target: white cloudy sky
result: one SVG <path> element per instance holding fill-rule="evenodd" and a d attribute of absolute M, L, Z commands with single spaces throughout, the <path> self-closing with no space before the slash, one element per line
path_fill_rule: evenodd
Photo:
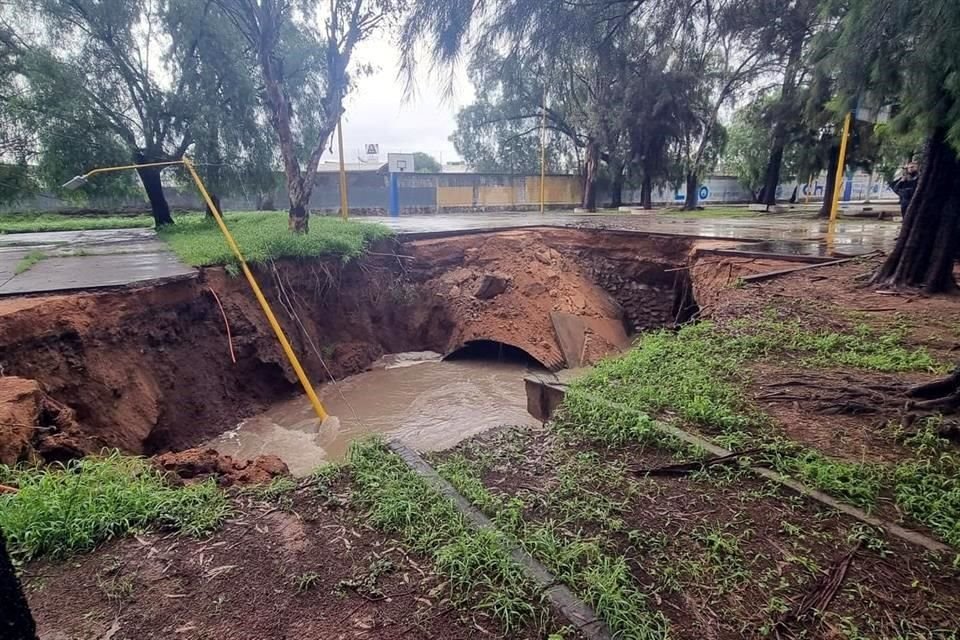
<path fill-rule="evenodd" d="M 356 162 L 358 154 L 363 152 L 365 145 L 375 143 L 380 145 L 381 158 L 385 160 L 387 152 L 405 152 L 424 151 L 445 162 L 460 159 L 448 139 L 455 128 L 455 116 L 458 110 L 473 101 L 473 91 L 463 68 L 455 70 L 454 96 L 445 98 L 442 89 L 442 82 L 430 73 L 426 64 L 418 72 L 415 96 L 405 96 L 404 84 L 398 73 L 399 56 L 389 34 L 384 33 L 358 45 L 354 60 L 373 64 L 377 70 L 373 75 L 361 79 L 355 89 L 346 99 L 344 121 L 344 145 L 347 162 Z M 323 160 L 335 160 L 336 150 L 332 156 L 328 153 Z"/>

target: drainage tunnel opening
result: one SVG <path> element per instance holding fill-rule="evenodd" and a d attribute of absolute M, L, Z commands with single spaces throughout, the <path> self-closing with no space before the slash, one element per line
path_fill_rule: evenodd
<path fill-rule="evenodd" d="M 515 364 L 520 364 L 539 369 L 545 366 L 523 349 L 509 344 L 492 340 L 482 339 L 467 342 L 461 347 L 444 356 L 443 361 L 454 361 L 473 360 L 501 362 Z"/>

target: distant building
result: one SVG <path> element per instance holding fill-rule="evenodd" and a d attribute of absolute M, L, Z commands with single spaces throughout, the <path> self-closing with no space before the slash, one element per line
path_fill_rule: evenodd
<path fill-rule="evenodd" d="M 464 161 L 455 161 L 451 162 L 444 162 L 441 169 L 441 173 L 475 173 L 477 172 Z"/>

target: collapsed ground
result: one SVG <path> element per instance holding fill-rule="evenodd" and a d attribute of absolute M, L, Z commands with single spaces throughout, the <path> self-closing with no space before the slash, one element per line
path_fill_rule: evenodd
<path fill-rule="evenodd" d="M 379 351 L 410 349 L 416 339 L 444 352 L 481 337 L 515 343 L 543 360 L 562 357 L 560 345 L 541 340 L 551 326 L 525 323 L 527 315 L 553 311 L 602 318 L 619 307 L 629 328 L 652 329 L 672 324 L 686 297 L 696 299 L 698 323 L 676 332 L 650 333 L 625 357 L 604 363 L 572 386 L 559 418 L 543 430 L 494 433 L 433 459 L 441 473 L 497 523 L 500 533 L 478 535 L 391 454 L 375 443 L 357 447 L 349 464 L 256 497 L 237 492 L 218 532 L 198 542 L 181 536 L 126 538 L 70 564 L 27 565 L 31 601 L 45 629 L 68 624 L 61 598 L 90 615 L 68 627 L 81 638 L 117 628 L 114 637 L 164 637 L 161 628 L 195 637 L 258 637 L 275 632 L 237 617 L 254 595 L 228 577 L 248 565 L 274 592 L 272 621 L 316 617 L 315 638 L 336 628 L 346 637 L 455 637 L 481 629 L 493 635 L 545 636 L 563 629 L 506 554 L 511 543 L 527 549 L 596 610 L 618 637 L 827 637 L 952 638 L 960 626 L 957 556 L 960 527 L 960 482 L 952 418 L 907 405 L 906 389 L 950 370 L 960 338 L 956 301 L 874 291 L 860 284 L 875 265 L 868 259 L 745 285 L 742 276 L 778 267 L 774 261 L 701 253 L 677 239 L 611 240 L 541 231 L 428 241 L 338 270 L 306 272 L 278 263 L 271 293 L 307 306 L 323 301 L 344 316 L 344 323 L 303 313 L 316 336 L 343 339 L 329 356 L 340 374 L 364 367 Z M 161 311 L 147 317 L 114 294 L 35 299 L 7 308 L 7 325 L 35 338 L 16 357 L 17 375 L 42 382 L 37 413 L 49 432 L 29 437 L 24 455 L 56 459 L 70 452 L 43 440 L 69 432 L 67 417 L 94 443 L 135 412 L 89 421 L 106 403 L 78 410 L 89 396 L 64 373 L 41 377 L 61 357 L 90 380 L 102 376 L 121 348 L 136 365 L 99 380 L 100 391 L 138 371 L 111 405 L 147 387 L 158 410 L 120 447 L 133 452 L 187 446 L 197 424 L 219 424 L 203 401 L 173 414 L 163 399 L 187 393 L 174 373 L 206 340 L 227 350 L 220 312 L 197 289 L 162 288 L 137 293 Z M 224 297 L 242 375 L 216 376 L 202 369 L 185 383 L 199 388 L 225 423 L 253 407 L 242 396 L 266 402 L 293 389 L 255 316 L 226 275 L 210 272 L 204 284 Z M 949 543 L 953 551 L 933 555 L 729 465 L 691 474 L 663 468 L 705 456 L 658 431 L 658 420 L 692 430 L 841 499 Z M 380 550 L 395 546 L 421 555 L 391 556 L 389 566 L 416 573 L 411 587 L 360 598 L 361 625 L 331 595 L 342 582 L 366 584 L 397 579 L 379 568 Z M 291 521 L 325 542 L 291 554 L 282 547 Z M 219 523 L 193 522 L 188 509 L 182 520 L 136 523 L 204 533 Z M 361 556 L 340 553 L 336 527 L 356 530 Z M 142 342 L 136 332 L 113 329 L 137 317 L 137 328 L 174 323 Z M 507 280 L 506 290 L 486 300 L 475 296 L 490 275 Z M 245 387 L 216 406 L 224 392 L 266 376 L 276 388 Z M 424 609 L 391 608 L 394 594 L 408 592 Z M 163 573 L 141 558 L 144 549 L 168 568 Z M 335 569 L 314 579 L 309 563 Z M 143 369 L 161 370 L 163 378 L 144 380 Z M 284 511 L 294 520 L 261 525 Z M 597 298 L 575 297 L 587 283 Z M 67 317 L 43 321 L 52 308 Z M 556 288 L 534 286 L 555 276 Z"/>

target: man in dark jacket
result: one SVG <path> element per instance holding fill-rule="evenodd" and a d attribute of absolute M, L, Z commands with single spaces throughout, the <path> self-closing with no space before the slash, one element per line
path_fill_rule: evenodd
<path fill-rule="evenodd" d="M 901 214 L 904 218 L 917 187 L 919 174 L 918 166 L 914 161 L 903 165 L 900 177 L 890 183 L 891 189 L 898 195 L 901 210 Z"/>

